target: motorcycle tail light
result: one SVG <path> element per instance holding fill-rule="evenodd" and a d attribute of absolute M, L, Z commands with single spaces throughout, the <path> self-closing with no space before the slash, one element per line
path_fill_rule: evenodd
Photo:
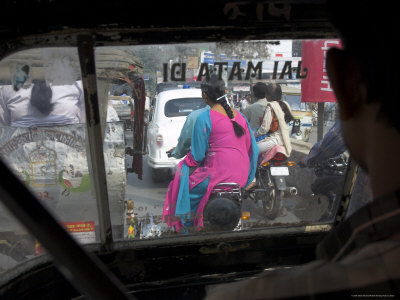
<path fill-rule="evenodd" d="M 279 151 L 273 158 L 272 160 L 275 161 L 282 161 L 287 159 L 287 158 L 283 153 L 279 153 Z"/>
<path fill-rule="evenodd" d="M 288 161 L 287 164 L 287 166 L 292 167 L 296 164 L 295 163 L 294 161 Z"/>
<path fill-rule="evenodd" d="M 156 138 L 156 142 L 158 147 L 162 147 L 163 143 L 163 136 L 160 134 L 158 134 Z"/>
<path fill-rule="evenodd" d="M 242 211 L 241 218 L 243 220 L 249 220 L 250 218 L 250 212 L 246 211 Z"/>
<path fill-rule="evenodd" d="M 284 163 L 280 162 L 274 162 L 273 165 L 276 166 L 280 166 Z"/>

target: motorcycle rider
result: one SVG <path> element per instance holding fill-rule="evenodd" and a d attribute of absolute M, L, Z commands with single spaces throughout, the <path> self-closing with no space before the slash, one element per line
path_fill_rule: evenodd
<path fill-rule="evenodd" d="M 264 115 L 264 112 L 268 104 L 268 102 L 266 98 L 267 86 L 264 82 L 258 82 L 252 87 L 254 95 L 256 99 L 256 102 L 251 104 L 247 106 L 243 113 L 249 122 L 252 130 L 254 130 L 260 126 Z"/>
<path fill-rule="evenodd" d="M 201 83 L 202 95 L 205 103 L 209 105 L 211 109 L 202 113 L 197 119 L 193 129 L 191 149 L 184 159 L 178 164 L 174 179 L 169 185 L 164 206 L 163 219 L 169 227 L 179 231 L 192 227 L 200 231 L 203 227 L 203 212 L 214 186 L 222 182 L 234 182 L 243 187 L 247 186 L 254 178 L 258 153 L 258 149 L 246 119 L 243 115 L 230 107 L 226 99 L 225 88 L 225 82 L 212 74 L 209 79 L 207 78 Z"/>
<path fill-rule="evenodd" d="M 324 136 L 320 141 L 313 145 L 308 155 L 302 159 L 298 164 L 302 167 L 314 167 L 316 164 L 326 160 L 329 158 L 337 156 L 340 154 L 345 152 L 347 148 L 345 146 L 341 132 L 341 127 L 340 120 L 337 120 L 334 124 Z"/>
<path fill-rule="evenodd" d="M 270 150 L 275 146 L 281 146 L 281 151 L 289 158 L 292 149 L 288 129 L 288 123 L 294 119 L 291 113 L 290 106 L 286 101 L 282 101 L 282 91 L 279 84 L 271 83 L 267 85 L 266 95 L 268 102 L 260 127 L 256 130 L 255 134 L 260 153 L 265 153 L 264 160 L 268 155 Z M 273 129 L 274 123 L 277 122 L 278 126 Z"/>
<path fill-rule="evenodd" d="M 254 132 L 259 150 L 261 163 L 268 161 L 274 157 L 276 153 L 281 152 L 287 157 L 289 157 L 292 149 L 288 129 L 288 123 L 294 119 L 291 113 L 289 104 L 285 101 L 281 101 L 282 95 L 280 84 L 270 83 L 267 85 L 263 84 L 255 85 L 255 91 L 256 97 L 264 97 L 267 99 L 260 98 L 259 102 L 255 103 L 252 109 L 247 112 L 249 118 L 249 122 Z M 257 185 L 256 179 L 254 179 L 250 185 L 245 189 L 248 190 Z M 261 111 L 261 107 L 265 104 L 265 109 Z M 255 109 L 259 109 L 256 114 Z"/>
<path fill-rule="evenodd" d="M 335 157 L 345 152 L 347 148 L 342 137 L 341 124 L 339 119 L 334 124 L 321 140 L 312 147 L 308 155 L 299 162 L 299 166 L 303 168 L 306 167 L 312 168 L 319 163 L 323 162 L 330 158 Z M 361 207 L 372 201 L 372 193 L 368 176 L 362 168 L 358 168 L 358 171 L 351 198 L 347 212 L 346 219 Z M 318 184 L 317 181 L 312 184 Z M 343 177 L 341 181 L 345 181 Z"/>
<path fill-rule="evenodd" d="M 210 105 L 205 105 L 204 107 L 197 110 L 193 111 L 188 115 L 184 124 L 181 131 L 180 135 L 178 139 L 178 143 L 176 147 L 174 147 L 167 151 L 167 154 L 170 156 L 178 159 L 184 157 L 190 150 L 192 135 L 193 129 L 197 119 L 200 114 L 210 109 Z"/>

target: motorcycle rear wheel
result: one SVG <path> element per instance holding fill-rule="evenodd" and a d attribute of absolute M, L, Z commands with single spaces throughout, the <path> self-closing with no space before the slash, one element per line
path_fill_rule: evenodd
<path fill-rule="evenodd" d="M 234 229 L 238 224 L 240 220 L 241 214 L 241 207 L 239 202 L 227 197 L 220 196 L 209 199 L 206 205 L 203 212 L 204 222 L 204 227 L 206 231 L 218 231 L 222 230 L 230 231 Z"/>
<path fill-rule="evenodd" d="M 280 211 L 282 200 L 283 200 L 284 192 L 276 189 L 272 188 L 269 193 L 268 197 L 263 201 L 263 208 L 264 214 L 268 219 L 273 220 L 277 217 Z"/>

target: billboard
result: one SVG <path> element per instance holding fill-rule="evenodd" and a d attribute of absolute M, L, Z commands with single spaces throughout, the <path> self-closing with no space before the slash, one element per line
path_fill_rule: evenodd
<path fill-rule="evenodd" d="M 326 54 L 328 49 L 334 47 L 341 48 L 341 41 L 337 39 L 333 39 L 329 40 L 311 40 L 303 41 L 302 47 L 302 63 L 303 67 L 308 69 L 308 74 L 306 78 L 301 81 L 301 102 L 336 102 L 336 99 L 329 81 L 326 69 Z"/>

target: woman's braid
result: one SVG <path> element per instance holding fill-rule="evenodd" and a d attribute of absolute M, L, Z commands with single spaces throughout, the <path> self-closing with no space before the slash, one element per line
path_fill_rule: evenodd
<path fill-rule="evenodd" d="M 221 104 L 228 116 L 231 120 L 232 121 L 235 133 L 235 135 L 239 137 L 243 135 L 244 135 L 245 132 L 242 126 L 237 123 L 234 119 L 234 116 L 231 108 L 228 104 L 226 99 L 225 97 L 219 101 L 217 102 Z"/>

